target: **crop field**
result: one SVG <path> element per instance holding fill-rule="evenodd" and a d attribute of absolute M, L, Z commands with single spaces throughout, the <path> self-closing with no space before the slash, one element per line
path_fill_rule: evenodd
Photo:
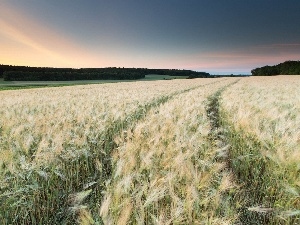
<path fill-rule="evenodd" d="M 5 82 L 3 78 L 0 78 L 0 91 L 4 90 L 8 90 L 29 89 L 34 88 L 55 87 L 68 86 L 79 85 L 94 84 L 113 83 L 128 82 L 132 82 L 132 80 L 84 80 L 62 81 L 6 81 Z M 184 79 L 188 78 L 188 76 L 175 76 L 163 75 L 149 74 L 144 76 L 146 77 L 135 81 L 146 81 L 163 80 Z"/>
<path fill-rule="evenodd" d="M 0 224 L 197 224 L 214 224 L 218 225 L 241 224 L 300 224 L 300 78 L 296 76 L 184 79 L 97 84 L 17 90 L 0 91 Z"/>

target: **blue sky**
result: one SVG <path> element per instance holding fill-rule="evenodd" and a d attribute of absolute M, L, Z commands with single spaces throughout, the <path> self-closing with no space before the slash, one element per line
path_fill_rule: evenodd
<path fill-rule="evenodd" d="M 64 67 L 105 67 L 109 66 L 190 69 L 209 72 L 213 74 L 223 73 L 246 74 L 252 69 L 264 65 L 273 65 L 288 60 L 300 60 L 300 0 L 254 0 L 250 1 L 230 0 L 188 0 L 184 1 L 174 0 L 159 1 L 155 0 L 113 0 L 107 1 L 97 0 L 25 0 L 0 0 L 0 57 L 0 64 Z"/>

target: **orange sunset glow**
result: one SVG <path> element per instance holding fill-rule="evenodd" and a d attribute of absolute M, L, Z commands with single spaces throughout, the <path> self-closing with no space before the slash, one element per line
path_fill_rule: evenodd
<path fill-rule="evenodd" d="M 204 39 L 205 33 L 200 35 L 198 40 L 178 33 L 178 37 L 168 35 L 175 32 L 166 30 L 171 28 L 165 27 L 165 30 L 161 30 L 161 34 L 154 30 L 152 34 L 145 26 L 148 24 L 153 27 L 147 20 L 141 28 L 138 22 L 126 17 L 119 18 L 115 11 L 107 12 L 106 23 L 101 25 L 103 18 L 92 14 L 89 19 L 79 24 L 66 16 L 70 14 L 61 15 L 61 23 L 68 20 L 68 24 L 58 24 L 44 18 L 39 14 L 41 10 L 47 12 L 47 8 L 37 5 L 34 11 L 13 3 L 16 1 L 1 1 L 0 6 L 0 64 L 35 66 L 68 67 L 107 67 L 112 66 L 131 67 L 166 68 L 201 70 L 219 72 L 241 72 L 248 73 L 255 65 L 275 64 L 286 60 L 299 59 L 300 44 L 290 39 L 283 43 L 249 43 L 243 45 L 241 38 L 237 42 L 237 46 L 233 46 L 231 41 L 222 40 L 227 36 L 220 37 L 220 42 L 214 43 Z M 134 20 L 137 20 L 139 15 L 135 15 Z M 215 25 L 209 20 L 210 26 Z M 96 20 L 91 23 L 91 19 Z M 120 24 L 116 23 L 120 20 Z"/>

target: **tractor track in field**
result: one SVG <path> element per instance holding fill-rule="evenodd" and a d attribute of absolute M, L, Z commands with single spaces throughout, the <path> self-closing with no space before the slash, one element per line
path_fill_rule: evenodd
<path fill-rule="evenodd" d="M 221 157 L 217 157 L 217 160 L 225 161 L 227 170 L 231 171 L 234 175 L 234 180 L 236 184 L 238 184 L 241 189 L 238 190 L 238 195 L 234 196 L 235 195 L 230 196 L 233 205 L 236 205 L 236 202 L 242 202 L 242 205 L 236 208 L 236 206 L 233 206 L 239 215 L 237 220 L 235 224 L 242 225 L 258 225 L 269 224 L 269 219 L 272 214 L 268 213 L 260 213 L 251 211 L 246 207 L 248 199 L 252 197 L 248 193 L 248 188 L 240 181 L 239 176 L 235 174 L 234 168 L 232 166 L 232 160 L 230 152 L 232 149 L 232 145 L 231 141 L 227 137 L 227 130 L 225 130 L 229 128 L 224 125 L 224 119 L 221 110 L 220 102 L 222 98 L 222 93 L 229 87 L 240 81 L 238 80 L 234 82 L 221 88 L 212 95 L 208 97 L 207 105 L 206 107 L 207 117 L 209 118 L 211 129 L 209 134 L 209 138 L 213 146 L 218 149 L 224 149 L 225 152 L 221 152 Z M 237 197 L 241 193 L 243 197 Z"/>
<path fill-rule="evenodd" d="M 208 97 L 207 105 L 206 106 L 206 110 L 207 116 L 210 122 L 211 129 L 209 134 L 209 138 L 214 148 L 218 149 L 222 149 L 219 155 L 216 156 L 216 160 L 220 161 L 225 162 L 226 166 L 226 170 L 231 172 L 234 176 L 234 183 L 240 183 L 236 182 L 238 178 L 234 174 L 234 172 L 231 166 L 231 161 L 230 156 L 231 142 L 227 139 L 226 135 L 226 131 L 223 124 L 223 120 L 221 110 L 221 103 L 222 95 L 225 90 L 239 81 L 239 80 L 234 82 L 219 89 L 215 93 Z M 249 225 L 249 223 L 243 221 L 247 221 L 243 212 L 248 210 L 244 207 L 240 208 L 235 208 L 236 201 L 238 201 L 241 199 L 236 199 L 235 194 L 231 194 L 227 193 L 232 200 L 232 205 L 233 209 L 239 213 L 239 217 L 235 224 L 242 225 Z"/>
<path fill-rule="evenodd" d="M 239 81 L 239 80 L 236 81 L 231 83 L 221 88 L 215 92 L 215 93 L 208 97 L 206 108 L 206 110 L 207 116 L 210 122 L 210 128 L 211 126 L 209 137 L 210 138 L 212 142 L 219 142 L 223 147 L 227 145 L 228 145 L 227 141 L 224 139 L 222 122 L 220 112 L 220 102 L 222 95 L 222 94 L 225 90 Z"/>

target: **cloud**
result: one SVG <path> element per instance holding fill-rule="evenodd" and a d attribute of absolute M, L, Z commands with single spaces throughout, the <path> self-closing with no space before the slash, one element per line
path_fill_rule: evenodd
<path fill-rule="evenodd" d="M 300 49 L 300 43 L 280 43 L 276 44 L 272 44 L 268 45 L 257 46 L 257 48 L 274 48 L 272 49 L 277 48 L 286 48 L 284 49 L 292 48 L 296 47 L 297 48 L 299 47 Z"/>
<path fill-rule="evenodd" d="M 82 65 L 86 65 L 86 66 L 101 62 L 104 64 L 108 63 L 106 58 L 100 56 L 92 53 L 82 47 L 71 38 L 68 37 L 62 32 L 50 27 L 51 26 L 39 23 L 36 18 L 32 18 L 27 14 L 3 1 L 0 4 L 0 38 L 5 39 L 0 45 L 0 49 L 8 46 L 9 44 L 13 52 L 10 52 L 11 57 L 15 53 L 16 58 L 20 58 L 20 51 L 26 46 L 28 56 L 32 61 L 33 53 L 36 54 L 36 62 L 39 59 L 44 66 L 69 66 L 73 67 Z M 23 45 L 19 52 L 15 47 L 16 44 Z M 0 59 L 5 57 L 2 52 L 0 55 Z M 26 58 L 26 54 L 22 51 L 22 56 Z M 33 63 L 28 61 L 27 65 L 31 65 Z M 14 65 L 14 62 L 10 63 Z"/>
<path fill-rule="evenodd" d="M 273 45 L 258 46 L 254 46 L 246 47 L 234 50 L 212 51 L 207 51 L 196 54 L 187 54 L 183 57 L 183 61 L 178 63 L 177 65 L 185 66 L 187 68 L 206 71 L 236 71 L 248 73 L 253 69 L 257 67 L 268 65 L 273 65 L 289 60 L 300 60 L 300 44 L 271 44 Z"/>

